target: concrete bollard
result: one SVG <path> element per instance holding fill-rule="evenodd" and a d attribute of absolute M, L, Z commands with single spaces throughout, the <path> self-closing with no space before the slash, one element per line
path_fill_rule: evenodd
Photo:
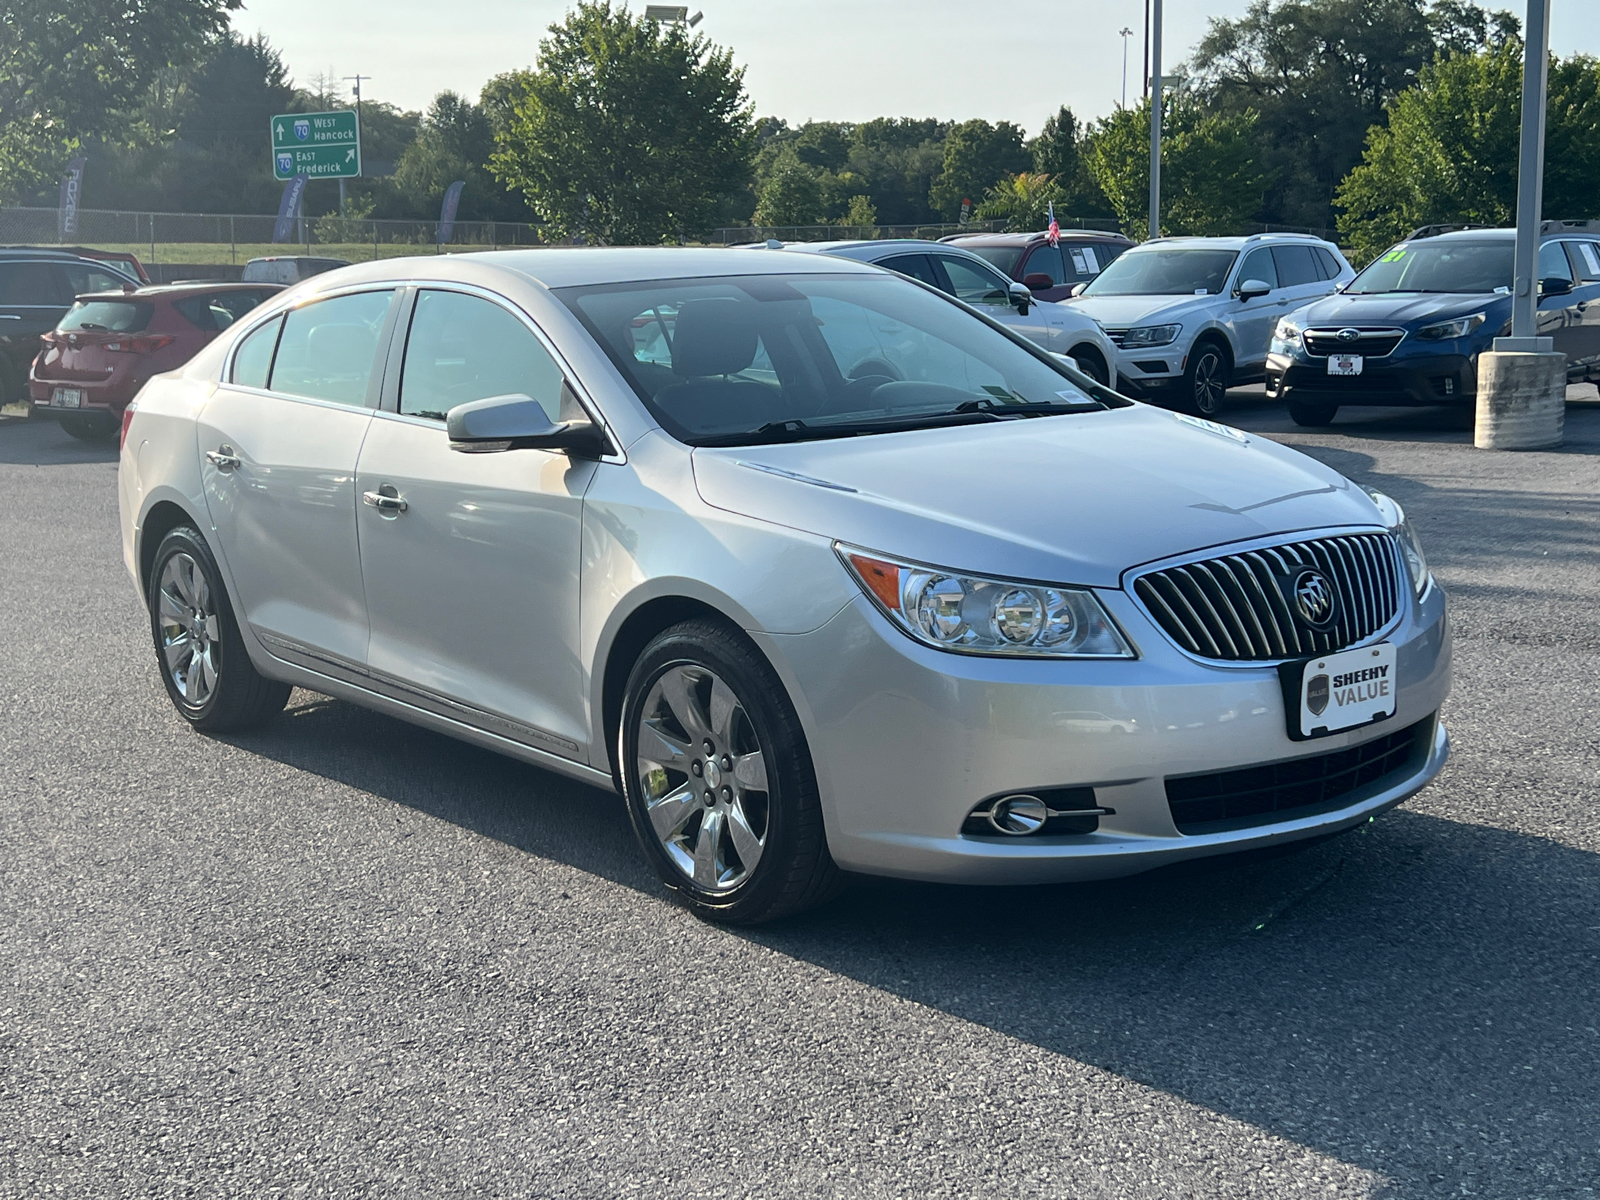
<path fill-rule="evenodd" d="M 1479 356 L 1475 437 L 1476 448 L 1496 450 L 1536 449 L 1556 446 L 1562 441 L 1565 411 L 1567 359 L 1563 352 L 1507 352 L 1487 351 Z"/>

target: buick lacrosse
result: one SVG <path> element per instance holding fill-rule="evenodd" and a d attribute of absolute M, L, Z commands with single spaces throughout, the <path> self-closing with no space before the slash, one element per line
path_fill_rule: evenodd
<path fill-rule="evenodd" d="M 1399 506 L 1295 451 L 1218 424 L 1133 403 L 938 290 L 847 259 L 689 249 L 529 250 L 378 262 L 316 276 L 247 314 L 180 371 L 152 379 L 124 419 L 119 484 L 125 560 L 147 604 L 159 671 L 177 711 L 199 731 L 235 730 L 271 720 L 296 685 L 348 700 L 621 793 L 646 856 L 695 912 L 721 921 L 763 921 L 826 899 L 846 872 L 994 885 L 1098 878 L 1346 830 L 1407 799 L 1441 770 L 1449 744 L 1438 715 L 1451 683 L 1446 601 Z"/>

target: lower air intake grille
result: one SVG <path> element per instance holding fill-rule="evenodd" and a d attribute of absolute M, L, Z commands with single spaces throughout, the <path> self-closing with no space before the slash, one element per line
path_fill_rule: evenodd
<path fill-rule="evenodd" d="M 1225 661 L 1262 661 L 1323 654 L 1356 644 L 1387 626 L 1398 613 L 1401 593 L 1398 560 L 1392 539 L 1386 532 L 1340 536 L 1269 547 L 1152 572 L 1135 579 L 1134 592 L 1163 630 L 1184 649 L 1202 657 Z M 1334 591 L 1335 616 L 1331 627 L 1321 632 L 1300 622 L 1292 611 L 1282 583 L 1307 568 L 1316 568 Z"/>
<path fill-rule="evenodd" d="M 1435 718 L 1430 717 L 1403 730 L 1342 750 L 1226 772 L 1169 778 L 1165 785 L 1170 811 L 1180 834 L 1194 835 L 1286 821 L 1346 806 L 1357 792 L 1420 763 L 1433 741 Z"/>

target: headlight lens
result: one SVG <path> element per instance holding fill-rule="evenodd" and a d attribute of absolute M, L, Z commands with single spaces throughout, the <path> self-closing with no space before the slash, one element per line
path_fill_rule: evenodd
<path fill-rule="evenodd" d="M 897 561 L 838 543 L 836 551 L 867 594 L 896 625 L 919 642 L 942 649 L 971 654 L 1040 657 L 1134 657 L 1133 652 L 1094 594 L 1088 590 L 984 578 Z"/>
<path fill-rule="evenodd" d="M 1128 330 L 1124 336 L 1123 348 L 1136 348 L 1166 345 L 1176 340 L 1182 328 L 1181 324 L 1165 324 L 1133 328 Z"/>
<path fill-rule="evenodd" d="M 1426 341 L 1454 340 L 1465 336 L 1486 323 L 1486 313 L 1480 312 L 1471 315 L 1428 326 L 1417 330 L 1413 336 L 1419 340 Z"/>
<path fill-rule="evenodd" d="M 1292 355 L 1298 347 L 1302 330 L 1291 318 L 1285 317 L 1277 322 L 1270 340 L 1269 353 L 1281 355 Z"/>
<path fill-rule="evenodd" d="M 1415 531 L 1410 525 L 1403 511 L 1396 501 L 1382 493 L 1369 488 L 1365 489 L 1379 509 L 1385 524 L 1398 543 L 1414 587 L 1415 594 L 1420 597 L 1427 591 L 1431 578 L 1425 555 Z"/>

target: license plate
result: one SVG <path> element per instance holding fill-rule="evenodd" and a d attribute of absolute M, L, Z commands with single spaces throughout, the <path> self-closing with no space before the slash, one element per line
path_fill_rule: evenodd
<path fill-rule="evenodd" d="M 1327 362 L 1327 373 L 1331 375 L 1352 376 L 1362 374 L 1364 363 L 1363 356 L 1334 354 L 1329 356 Z"/>
<path fill-rule="evenodd" d="M 80 408 L 82 400 L 82 394 L 80 389 L 61 388 L 55 388 L 52 393 L 51 402 L 52 407 L 73 408 Z"/>
<path fill-rule="evenodd" d="M 1396 709 L 1395 646 L 1385 643 L 1284 664 L 1280 670 L 1284 686 L 1290 738 L 1300 740 L 1324 736 L 1391 717 Z"/>

